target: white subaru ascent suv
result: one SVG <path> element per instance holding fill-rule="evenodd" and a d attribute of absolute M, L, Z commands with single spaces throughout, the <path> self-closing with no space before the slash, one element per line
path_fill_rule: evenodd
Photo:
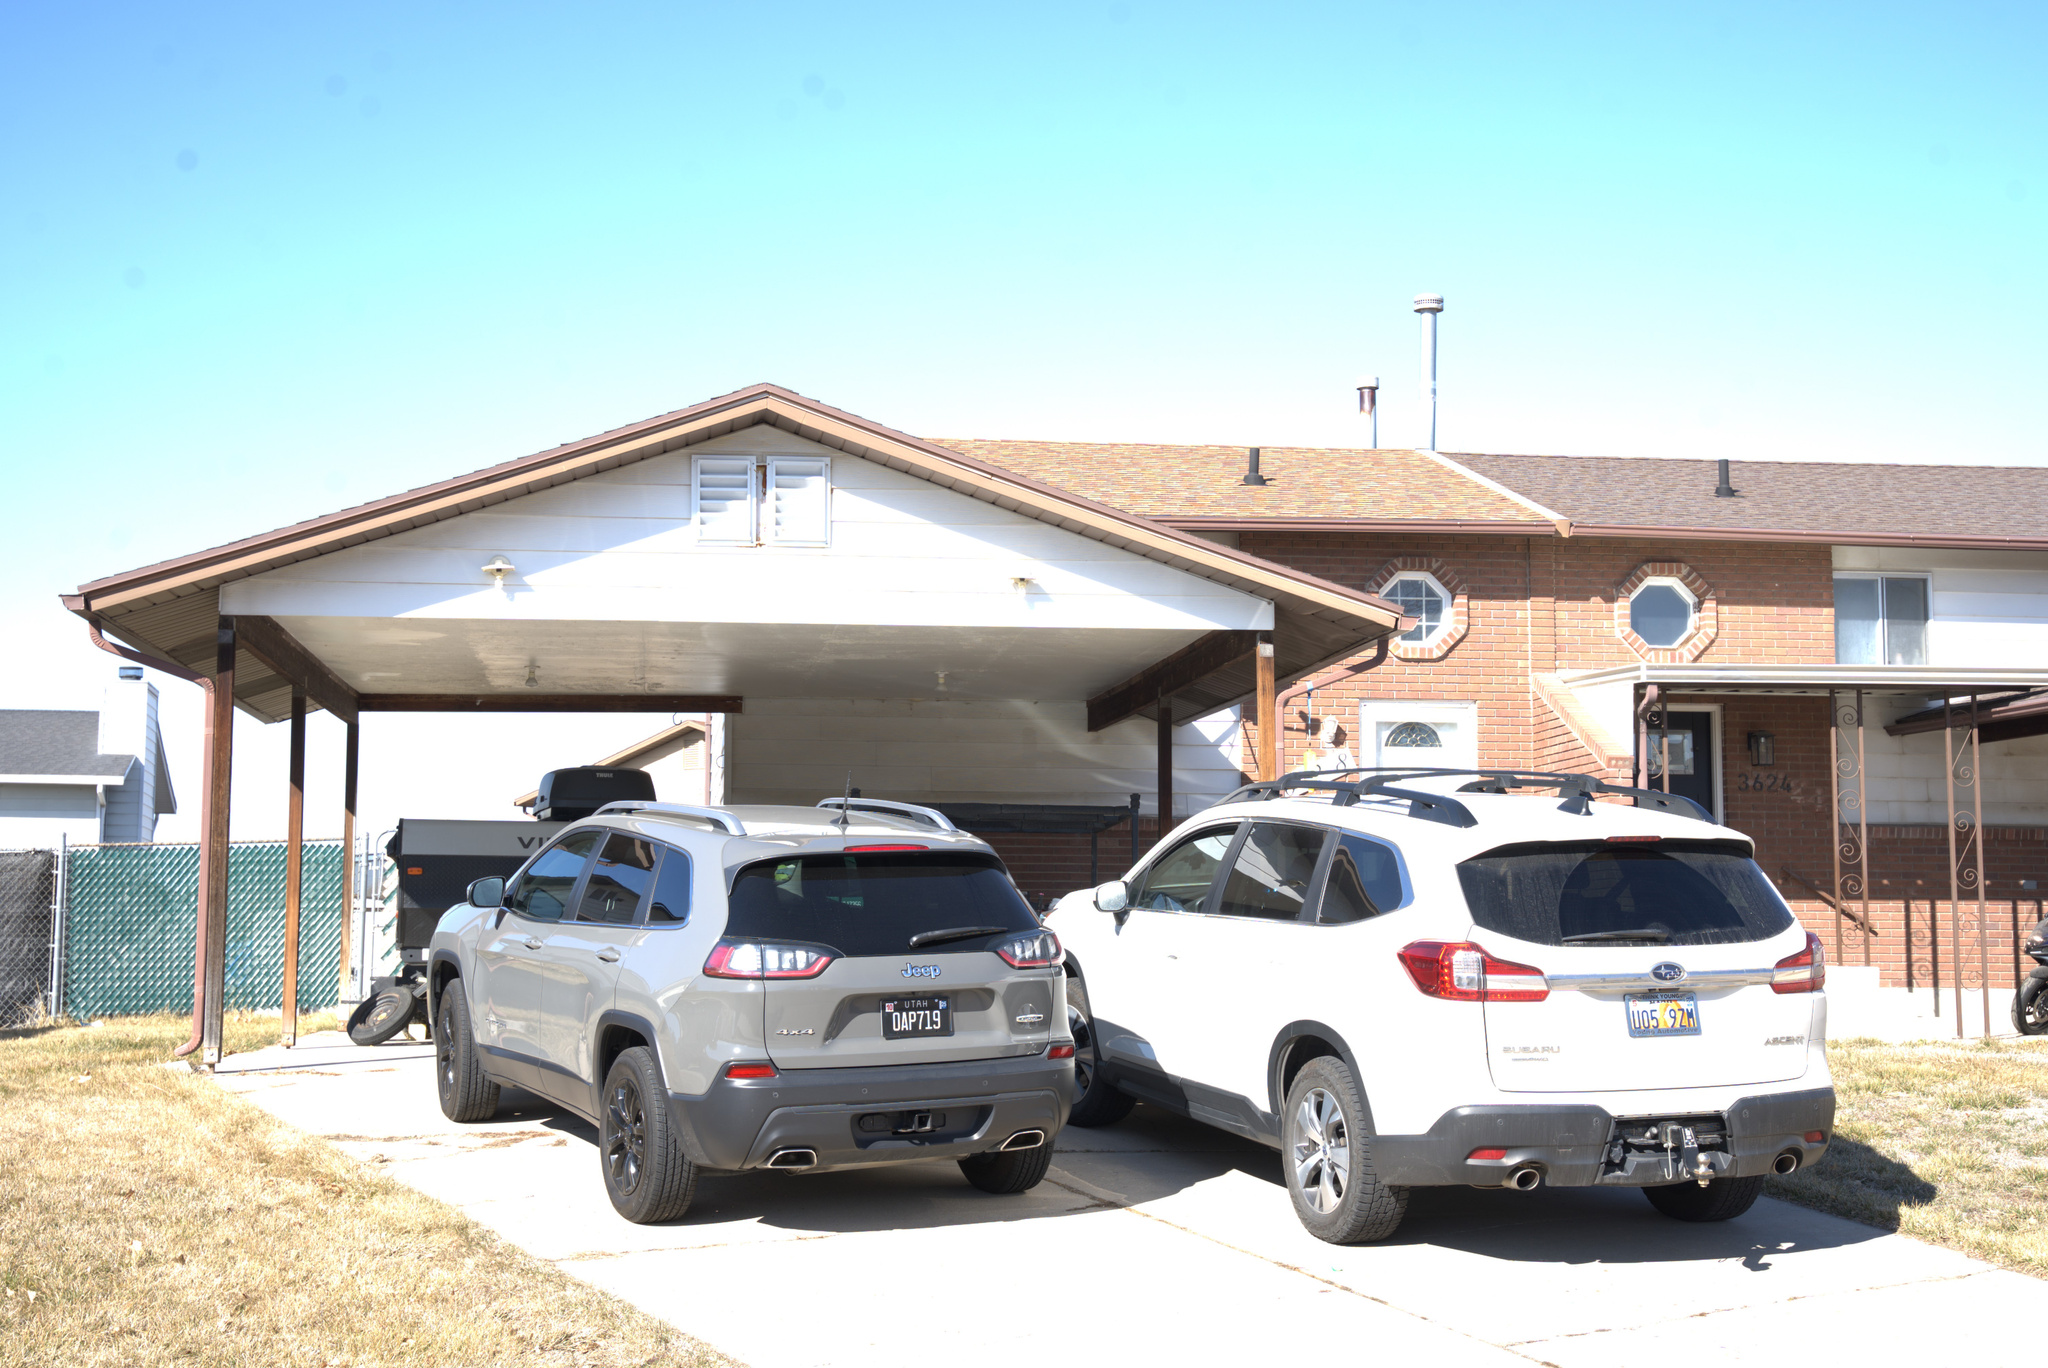
<path fill-rule="evenodd" d="M 931 809 L 873 799 L 828 799 L 816 808 L 614 802 L 567 826 L 510 879 L 481 878 L 436 927 L 427 961 L 440 1104 L 453 1121 L 488 1120 L 508 1084 L 539 1093 L 598 1125 L 603 1182 L 616 1211 L 638 1223 L 683 1216 L 700 1173 L 766 1169 L 823 1171 L 922 1160 L 955 1160 L 971 1184 L 991 1193 L 1020 1193 L 1041 1181 L 1072 1096 L 1074 1073 L 1058 938 L 1044 929 L 993 850 Z"/>
<path fill-rule="evenodd" d="M 1684 798 L 1575 775 L 1443 770 L 1350 770 L 1296 774 L 1244 788 L 1170 832 L 1125 878 L 1062 898 L 1048 919 L 1066 945 L 1067 1009 L 1078 1052 L 1073 1125 L 1110 1125 L 1142 1099 L 1279 1148 L 1297 1216 L 1313 1234 L 1338 1244 L 1386 1237 L 1400 1224 L 1412 1186 L 1637 1186 L 1660 1212 L 1686 1221 L 1726 1220 L 1749 1209 L 1767 1176 L 1816 1162 L 1830 1138 L 1835 1102 L 1825 1051 L 1824 955 L 1754 862 L 1752 843 Z"/>

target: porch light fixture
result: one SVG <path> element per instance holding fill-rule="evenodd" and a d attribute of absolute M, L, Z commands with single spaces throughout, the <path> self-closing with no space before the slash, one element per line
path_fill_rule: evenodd
<path fill-rule="evenodd" d="M 1747 743 L 1753 765 L 1757 767 L 1771 767 L 1774 763 L 1774 736 L 1772 732 L 1759 730 L 1747 732 Z"/>
<path fill-rule="evenodd" d="M 500 553 L 494 556 L 480 568 L 485 573 L 493 577 L 496 586 L 503 589 L 506 576 L 516 571 L 516 566 Z"/>

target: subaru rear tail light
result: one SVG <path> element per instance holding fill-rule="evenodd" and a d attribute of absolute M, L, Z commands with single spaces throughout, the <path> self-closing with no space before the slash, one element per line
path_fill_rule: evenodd
<path fill-rule="evenodd" d="M 754 941 L 728 938 L 716 942 L 702 970 L 708 976 L 733 979 L 803 979 L 817 977 L 837 956 L 837 952 L 822 946 Z"/>
<path fill-rule="evenodd" d="M 1048 967 L 1060 963 L 1062 958 L 1062 948 L 1057 936 L 1049 930 L 1037 930 L 1018 934 L 992 947 L 995 953 L 1013 967 L 1020 968 Z"/>
<path fill-rule="evenodd" d="M 1549 988 L 1541 969 L 1496 958 L 1476 944 L 1417 941 L 1397 953 L 1418 988 L 1427 995 L 1445 1000 L 1498 1002 L 1541 1001 L 1548 997 Z"/>
<path fill-rule="evenodd" d="M 1779 961 L 1774 967 L 1771 988 L 1778 994 L 1808 993 L 1821 990 L 1824 986 L 1826 962 L 1824 945 L 1818 934 L 1807 932 L 1805 949 Z"/>

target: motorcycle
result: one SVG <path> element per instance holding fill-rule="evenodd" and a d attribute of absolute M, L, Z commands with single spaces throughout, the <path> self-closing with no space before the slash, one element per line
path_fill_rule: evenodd
<path fill-rule="evenodd" d="M 2024 953 L 2036 961 L 2036 966 L 2016 993 L 2012 1013 L 2015 1028 L 2022 1035 L 2048 1035 L 2048 918 L 2044 918 L 2029 934 L 2023 945 Z"/>

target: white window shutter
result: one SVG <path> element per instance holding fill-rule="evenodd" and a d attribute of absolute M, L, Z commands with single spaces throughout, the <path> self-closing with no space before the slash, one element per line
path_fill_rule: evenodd
<path fill-rule="evenodd" d="M 755 463 L 751 457 L 698 456 L 693 459 L 693 519 L 699 541 L 728 544 L 752 544 L 755 540 Z"/>
<path fill-rule="evenodd" d="M 829 544 L 830 458 L 775 457 L 768 461 L 767 497 L 763 500 L 764 539 L 781 545 L 822 546 Z"/>

